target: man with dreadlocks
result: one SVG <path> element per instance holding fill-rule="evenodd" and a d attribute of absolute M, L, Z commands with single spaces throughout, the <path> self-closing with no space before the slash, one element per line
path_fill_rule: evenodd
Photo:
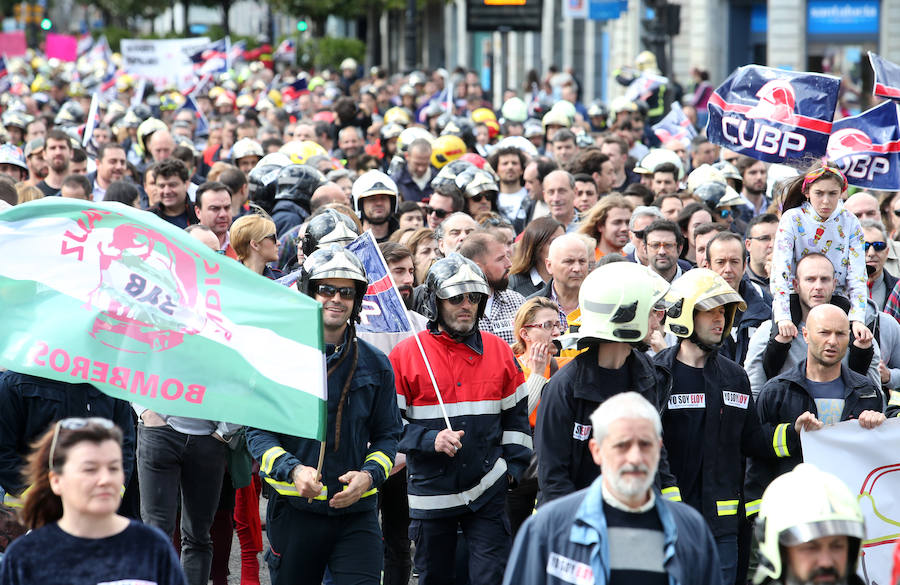
<path fill-rule="evenodd" d="M 316 470 L 321 445 L 317 441 L 256 429 L 247 432 L 250 453 L 261 463 L 261 474 L 272 490 L 267 511 L 267 532 L 270 543 L 266 556 L 273 584 L 321 583 L 327 566 L 336 585 L 351 584 L 379 585 L 383 561 L 381 537 L 377 516 L 377 488 L 387 478 L 392 467 L 401 430 L 401 422 L 394 392 L 394 380 L 391 365 L 384 354 L 356 336 L 355 328 L 368 282 L 364 267 L 352 253 L 337 245 L 317 250 L 305 260 L 298 288 L 321 303 L 327 370 L 327 419 L 324 461 L 320 475 Z"/>
<path fill-rule="evenodd" d="M 529 462 L 532 444 L 527 413 L 527 393 L 523 375 L 508 344 L 495 335 L 477 329 L 491 291 L 482 272 L 474 262 L 455 253 L 434 263 L 426 275 L 423 313 L 428 320 L 428 329 L 400 343 L 389 355 L 397 378 L 397 398 L 405 423 L 399 449 L 407 454 L 410 535 L 416 543 L 415 559 L 420 585 L 451 584 L 466 580 L 455 572 L 457 531 L 461 528 L 468 545 L 468 581 L 473 585 L 494 585 L 501 582 L 512 543 L 505 508 L 506 491 L 519 477 Z M 430 369 L 423 360 L 422 350 L 428 358 Z"/>

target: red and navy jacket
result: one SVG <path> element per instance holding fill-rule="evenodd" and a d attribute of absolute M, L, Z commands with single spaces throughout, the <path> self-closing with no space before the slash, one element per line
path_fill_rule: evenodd
<path fill-rule="evenodd" d="M 504 494 L 509 484 L 508 475 L 517 480 L 528 464 L 532 451 L 532 442 L 527 414 L 527 394 L 522 373 L 508 344 L 493 334 L 477 331 L 460 343 L 442 332 L 422 331 L 418 336 L 430 364 L 453 430 L 466 432 L 461 439 L 462 447 L 453 458 L 434 450 L 435 438 L 446 426 L 438 399 L 415 338 L 408 338 L 395 347 L 389 357 L 394 369 L 398 404 L 405 424 L 397 450 L 407 454 L 410 517 L 423 519 L 452 516 L 468 511 L 476 511 L 498 494 Z"/>

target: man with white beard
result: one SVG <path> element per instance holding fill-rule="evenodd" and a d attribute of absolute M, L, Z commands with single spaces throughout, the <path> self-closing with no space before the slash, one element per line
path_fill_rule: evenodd
<path fill-rule="evenodd" d="M 588 442 L 593 462 L 603 467 L 603 473 L 587 488 L 554 501 L 541 508 L 524 523 L 517 536 L 504 576 L 503 585 L 539 585 L 563 583 L 658 583 L 705 584 L 721 582 L 718 555 L 713 537 L 701 515 L 685 504 L 665 500 L 653 487 L 662 444 L 662 428 L 657 409 L 637 392 L 624 392 L 609 398 L 596 409 L 591 417 L 594 437 Z"/>

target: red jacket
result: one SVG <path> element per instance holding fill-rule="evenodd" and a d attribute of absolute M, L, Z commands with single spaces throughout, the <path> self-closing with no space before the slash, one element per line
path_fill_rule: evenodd
<path fill-rule="evenodd" d="M 456 342 L 444 333 L 424 331 L 418 335 L 430 363 L 453 430 L 463 430 L 462 447 L 454 458 L 435 451 L 434 443 L 438 433 L 446 427 L 437 397 L 415 338 L 409 338 L 400 343 L 389 356 L 394 369 L 400 410 L 405 423 L 398 450 L 407 454 L 410 516 L 414 518 L 431 518 L 455 515 L 467 511 L 476 511 L 496 494 L 505 492 L 508 486 L 507 476 L 518 478 L 529 462 L 533 450 L 527 414 L 527 394 L 522 373 L 509 346 L 501 338 L 489 333 L 477 332 L 463 342 Z"/>

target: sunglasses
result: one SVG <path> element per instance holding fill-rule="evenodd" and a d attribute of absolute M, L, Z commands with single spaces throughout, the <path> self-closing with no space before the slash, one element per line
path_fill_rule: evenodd
<path fill-rule="evenodd" d="M 276 243 L 277 239 L 277 235 L 275 234 L 271 234 L 266 236 L 262 239 L 266 240 L 270 240 L 274 243 Z"/>
<path fill-rule="evenodd" d="M 437 209 L 429 206 L 425 208 L 427 215 L 433 214 L 440 219 L 445 218 L 451 212 L 441 209 Z"/>
<path fill-rule="evenodd" d="M 335 294 L 339 294 L 342 299 L 349 300 L 355 298 L 356 291 L 355 287 L 350 286 L 348 287 L 338 287 L 328 284 L 319 284 L 316 289 L 316 294 L 328 299 L 332 298 Z"/>
<path fill-rule="evenodd" d="M 896 209 L 892 210 L 894 215 L 897 217 L 900 217 L 900 209 Z"/>
<path fill-rule="evenodd" d="M 476 305 L 480 304 L 485 297 L 485 295 L 478 293 L 465 293 L 445 299 L 452 305 L 461 305 L 466 298 L 469 302 Z"/>
<path fill-rule="evenodd" d="M 643 240 L 645 235 L 646 230 L 632 230 L 632 234 L 639 239 Z"/>
<path fill-rule="evenodd" d="M 49 453 L 48 466 L 49 469 L 54 469 L 53 463 L 60 430 L 60 429 L 75 430 L 79 430 L 92 425 L 96 425 L 106 429 L 111 429 L 115 426 L 113 422 L 107 419 L 99 417 L 92 417 L 88 418 L 68 418 L 59 420 L 56 424 L 54 430 L 54 434 L 52 439 Z"/>
<path fill-rule="evenodd" d="M 470 200 L 474 202 L 479 203 L 485 200 L 493 201 L 493 194 L 489 193 L 480 193 L 470 197 Z"/>
<path fill-rule="evenodd" d="M 719 210 L 719 215 L 722 219 L 726 219 L 732 216 L 732 210 L 728 209 L 721 209 L 723 210 Z"/>
<path fill-rule="evenodd" d="M 866 242 L 864 246 L 865 251 L 868 252 L 870 248 L 874 248 L 875 252 L 883 252 L 887 247 L 887 243 L 884 241 L 878 241 L 874 242 Z"/>
<path fill-rule="evenodd" d="M 524 328 L 542 328 L 548 331 L 558 330 L 562 331 L 562 324 L 558 321 L 545 321 L 547 322 L 523 325 Z"/>

